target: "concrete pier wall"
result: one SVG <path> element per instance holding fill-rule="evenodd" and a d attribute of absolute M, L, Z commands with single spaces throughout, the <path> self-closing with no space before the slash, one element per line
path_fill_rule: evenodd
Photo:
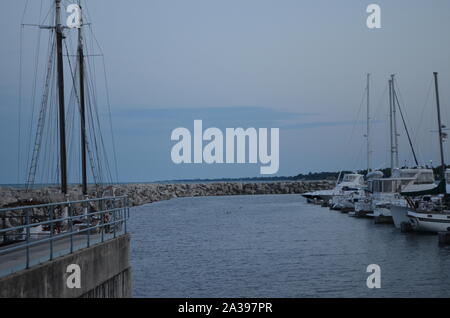
<path fill-rule="evenodd" d="M 0 298 L 63 298 L 86 297 L 132 297 L 131 270 L 129 262 L 130 246 L 130 238 L 128 234 L 78 251 L 73 253 L 42 264 L 13 274 L 0 279 Z M 72 272 L 67 273 L 67 267 L 72 264 L 77 264 L 80 268 L 80 288 L 68 288 L 67 281 Z"/>

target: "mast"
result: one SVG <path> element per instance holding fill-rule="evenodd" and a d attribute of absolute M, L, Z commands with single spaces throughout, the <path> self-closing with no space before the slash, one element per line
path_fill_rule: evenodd
<path fill-rule="evenodd" d="M 395 89 L 395 85 L 394 74 L 391 75 L 392 95 L 392 110 L 393 116 L 392 114 L 393 119 L 394 141 L 394 164 L 396 168 L 399 168 L 399 162 L 398 141 L 398 133 L 397 129 L 396 112 Z"/>
<path fill-rule="evenodd" d="M 65 119 L 65 111 L 64 82 L 63 57 L 63 51 L 62 42 L 64 37 L 63 32 L 63 27 L 61 23 L 61 0 L 55 0 L 56 16 L 56 32 L 57 64 L 58 93 L 59 101 L 59 128 L 60 150 L 60 163 L 61 185 L 61 192 L 67 195 L 67 169 L 66 146 Z"/>
<path fill-rule="evenodd" d="M 80 111 L 81 149 L 81 162 L 82 168 L 81 172 L 82 176 L 82 189 L 83 195 L 87 195 L 87 175 L 86 152 L 86 132 L 85 109 L 85 98 L 84 75 L 84 52 L 83 43 L 82 24 L 81 20 L 81 25 L 78 31 L 78 42 L 79 76 L 80 100 Z"/>
<path fill-rule="evenodd" d="M 390 109 L 389 113 L 390 125 L 390 155 L 391 171 L 391 175 L 392 175 L 394 168 L 394 148 L 393 131 L 393 127 L 392 108 L 392 80 L 389 80 L 389 103 Z"/>
<path fill-rule="evenodd" d="M 369 173 L 371 169 L 371 161 L 370 138 L 370 95 L 369 91 L 370 87 L 370 73 L 368 73 L 367 76 L 367 132 L 366 136 L 367 140 L 367 173 Z"/>
<path fill-rule="evenodd" d="M 442 127 L 440 109 L 439 93 L 438 84 L 438 73 L 434 72 L 435 89 L 436 99 L 437 115 L 438 119 L 438 123 L 439 143 L 440 147 L 441 167 L 441 180 L 445 180 L 445 165 L 444 161 L 443 142 L 443 138 Z"/>

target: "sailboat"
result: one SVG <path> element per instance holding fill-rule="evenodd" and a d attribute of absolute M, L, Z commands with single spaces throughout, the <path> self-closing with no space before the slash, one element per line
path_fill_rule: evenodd
<path fill-rule="evenodd" d="M 98 106 L 98 99 L 96 95 L 95 70 L 92 65 L 90 58 L 96 56 L 103 57 L 103 53 L 95 55 L 87 52 L 88 43 L 85 38 L 86 26 L 91 31 L 90 23 L 85 23 L 85 14 L 81 7 L 81 1 L 68 7 L 76 8 L 79 13 L 78 21 L 69 25 L 69 19 L 66 26 L 62 20 L 62 0 L 51 0 L 49 13 L 44 19 L 45 24 L 22 24 L 22 26 L 37 27 L 41 30 L 49 30 L 49 36 L 48 55 L 44 85 L 34 139 L 34 143 L 31 139 L 31 131 L 34 127 L 30 127 L 30 144 L 35 144 L 32 148 L 28 168 L 26 184 L 27 189 L 31 189 L 36 183 L 38 172 L 44 175 L 43 165 L 47 163 L 48 175 L 52 175 L 46 183 L 52 183 L 58 179 L 60 191 L 66 197 L 69 193 L 69 166 L 72 170 L 79 165 L 68 165 L 72 155 L 76 161 L 80 162 L 81 195 L 85 198 L 89 196 L 103 196 L 104 190 L 100 186 L 114 183 L 109 163 L 108 156 L 100 125 Z M 75 52 L 69 52 L 72 42 L 68 40 L 73 30 L 77 31 Z M 89 171 L 95 184 L 93 191 L 88 190 L 88 177 Z M 71 82 L 72 88 L 68 99 L 65 92 L 67 79 Z M 76 117 L 79 117 L 78 131 L 74 123 Z M 92 43 L 99 45 L 93 34 Z M 112 126 L 110 121 L 111 137 L 113 140 Z M 55 156 L 49 161 L 47 156 L 53 156 L 54 152 Z M 73 135 L 78 135 L 78 141 Z M 53 149 L 58 148 L 57 154 Z M 107 85 L 105 72 L 105 86 Z M 117 162 L 116 167 L 116 179 L 117 177 Z M 67 107 L 70 102 L 72 107 Z M 80 153 L 73 154 L 76 151 Z"/>
<path fill-rule="evenodd" d="M 437 187 L 427 191 L 410 191 L 401 193 L 408 200 L 407 216 L 410 222 L 402 224 L 409 225 L 413 230 L 429 232 L 446 232 L 450 231 L 450 197 L 448 191 L 448 178 L 450 175 L 446 167 L 444 160 L 443 142 L 447 135 L 442 130 L 446 127 L 441 124 L 441 119 L 438 80 L 438 72 L 433 72 L 434 77 L 436 101 L 439 145 L 440 147 L 440 156 L 441 162 L 440 181 Z"/>
<path fill-rule="evenodd" d="M 351 191 L 339 196 L 335 196 L 331 201 L 330 207 L 333 209 L 339 210 L 344 213 L 348 212 L 350 216 L 356 216 L 356 206 L 360 200 L 364 198 L 367 192 L 367 188 L 365 184 L 362 186 L 358 187 Z M 370 73 L 367 74 L 366 89 L 366 104 L 367 110 L 366 115 L 366 129 L 367 129 L 365 137 L 366 138 L 367 154 L 367 169 L 366 178 L 372 174 L 371 169 L 371 156 L 370 131 Z"/>
<path fill-rule="evenodd" d="M 364 176 L 362 174 L 354 173 L 346 173 L 340 181 L 340 173 L 334 189 L 328 190 L 321 190 L 302 194 L 308 201 L 310 203 L 319 203 L 325 205 L 329 205 L 331 209 L 339 210 L 346 212 L 354 210 L 354 203 L 351 199 L 354 195 L 362 193 L 365 186 Z M 369 113 L 368 111 L 367 118 L 368 123 L 367 128 L 368 166 L 370 166 L 369 123 Z M 370 74 L 367 74 L 367 85 L 366 89 L 367 95 L 367 107 L 369 111 L 369 89 Z"/>
<path fill-rule="evenodd" d="M 411 187 L 422 190 L 426 190 L 434 187 L 434 177 L 432 169 L 425 168 L 418 166 L 418 162 L 406 124 L 400 106 L 398 109 L 402 117 L 404 126 L 416 164 L 415 168 L 399 168 L 397 123 L 396 116 L 398 100 L 396 93 L 394 82 L 394 75 L 391 75 L 389 82 L 390 130 L 391 150 L 391 176 L 388 178 L 383 178 L 383 174 L 379 171 L 374 171 L 367 175 L 367 190 L 363 196 L 356 198 L 354 216 L 374 217 L 376 223 L 393 223 L 393 218 L 391 210 L 393 206 L 406 206 L 406 201 L 401 197 L 400 193 L 406 187 Z"/>

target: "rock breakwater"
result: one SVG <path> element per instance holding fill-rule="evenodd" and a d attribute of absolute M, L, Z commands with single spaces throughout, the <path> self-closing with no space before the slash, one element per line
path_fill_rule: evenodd
<path fill-rule="evenodd" d="M 267 182 L 228 182 L 185 184 L 123 184 L 99 188 L 91 187 L 89 190 L 89 196 L 92 197 L 118 195 L 128 195 L 130 205 L 135 206 L 180 197 L 213 196 L 236 195 L 275 194 L 299 194 L 311 191 L 327 189 L 333 188 L 335 184 L 333 181 L 323 180 L 325 181 Z M 57 188 L 51 187 L 47 187 L 28 191 L 4 187 L 0 189 L 0 207 L 11 207 L 25 205 L 55 202 L 63 202 L 67 200 L 79 200 L 83 199 L 83 195 L 79 186 L 74 186 L 69 188 L 67 196 L 62 195 Z"/>

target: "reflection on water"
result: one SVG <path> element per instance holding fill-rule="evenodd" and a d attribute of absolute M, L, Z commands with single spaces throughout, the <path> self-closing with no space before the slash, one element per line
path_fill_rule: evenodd
<path fill-rule="evenodd" d="M 404 234 L 390 225 L 374 225 L 371 219 L 356 219 L 329 209 L 307 204 L 300 195 L 266 195 L 262 196 L 239 196 L 183 198 L 155 203 L 131 209 L 132 254 L 131 259 L 133 270 L 134 296 L 139 297 L 378 297 L 450 297 L 450 248 L 438 246 L 437 235 Z M 366 269 L 369 264 L 381 265 L 381 289 L 368 289 L 366 285 Z"/>

